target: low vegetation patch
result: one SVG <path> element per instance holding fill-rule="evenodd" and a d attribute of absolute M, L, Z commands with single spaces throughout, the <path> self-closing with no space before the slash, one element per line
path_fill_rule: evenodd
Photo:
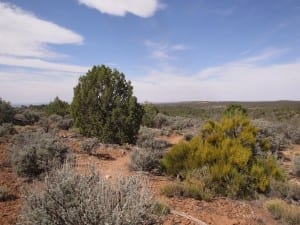
<path fill-rule="evenodd" d="M 158 140 L 156 136 L 160 133 L 158 131 L 150 128 L 145 127 L 141 127 L 139 131 L 139 132 L 136 144 L 138 147 L 153 150 L 162 150 L 166 149 L 169 145 L 168 145 L 167 141 L 159 139 Z"/>
<path fill-rule="evenodd" d="M 160 163 L 160 161 L 163 155 L 162 151 L 156 150 L 152 150 L 140 148 L 134 148 L 130 155 L 130 167 L 132 170 L 139 171 L 145 171 L 155 173 L 157 174 L 161 172 Z"/>
<path fill-rule="evenodd" d="M 170 184 L 162 188 L 162 194 L 166 195 L 168 197 L 176 197 L 174 196 L 181 197 L 179 196 L 185 197 L 189 197 L 194 198 L 200 200 L 204 200 L 208 201 L 212 199 L 212 198 L 215 194 L 213 190 L 212 182 L 212 178 L 207 168 L 203 166 L 203 168 L 194 170 L 189 172 L 188 173 L 185 180 L 184 181 L 180 181 L 180 177 L 178 177 L 178 181 L 172 184 Z"/>
<path fill-rule="evenodd" d="M 293 164 L 294 174 L 298 177 L 300 177 L 300 154 L 296 154 L 295 156 L 294 154 Z"/>
<path fill-rule="evenodd" d="M 96 149 L 99 145 L 99 140 L 96 138 L 88 138 L 84 139 L 80 144 L 80 147 L 82 151 L 90 155 L 91 155 L 95 154 L 96 150 Z"/>
<path fill-rule="evenodd" d="M 271 183 L 270 187 L 270 191 L 269 196 L 275 198 L 280 198 L 290 202 L 295 201 L 299 201 L 300 199 L 300 184 L 289 181 L 291 182 L 282 182 L 274 180 L 272 180 Z"/>
<path fill-rule="evenodd" d="M 19 109 L 17 113 L 15 115 L 13 119 L 14 124 L 23 126 L 28 125 L 32 125 L 40 120 L 41 114 L 40 112 L 35 111 L 28 109 Z"/>
<path fill-rule="evenodd" d="M 288 204 L 282 200 L 277 199 L 273 199 L 266 202 L 265 204 L 270 213 L 272 214 L 274 218 L 279 220 L 284 224 L 292 225 L 296 225 L 300 224 L 300 208 L 299 206 L 291 205 Z"/>
<path fill-rule="evenodd" d="M 0 203 L 2 201 L 6 201 L 9 197 L 8 191 L 6 187 L 4 186 L 0 186 Z"/>
<path fill-rule="evenodd" d="M 10 160 L 14 168 L 18 175 L 31 178 L 37 177 L 42 174 L 51 170 L 53 166 L 62 164 L 66 159 L 69 152 L 67 147 L 62 144 L 56 136 L 52 133 L 46 133 L 42 130 L 38 130 L 36 131 L 30 131 L 24 132 L 15 136 L 13 143 L 10 147 Z"/>
<path fill-rule="evenodd" d="M 2 123 L 4 124 L 0 125 L 0 137 L 11 134 L 14 134 L 16 132 L 14 128 L 12 123 Z"/>
<path fill-rule="evenodd" d="M 143 105 L 144 113 L 142 120 L 142 125 L 148 127 L 152 127 L 152 128 L 156 127 L 156 122 L 155 120 L 156 116 L 158 113 L 159 112 L 156 106 L 152 104 L 148 103 L 147 103 Z"/>
<path fill-rule="evenodd" d="M 55 172 L 46 177 L 44 190 L 40 191 L 33 191 L 26 194 L 25 201 L 25 207 L 19 221 L 20 225 L 50 224 L 73 225 L 97 225 L 101 224 L 116 225 L 150 225 L 159 223 L 159 216 L 154 212 L 161 212 L 160 208 L 158 209 L 152 196 L 146 187 L 145 181 L 138 177 L 120 178 L 111 183 L 99 175 L 92 172 L 85 176 L 76 174 L 74 170 L 68 166 L 64 166 L 62 169 Z"/>

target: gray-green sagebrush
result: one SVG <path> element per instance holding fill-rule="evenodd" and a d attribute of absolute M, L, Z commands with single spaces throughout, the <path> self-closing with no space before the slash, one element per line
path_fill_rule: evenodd
<path fill-rule="evenodd" d="M 25 195 L 25 207 L 19 220 L 19 225 L 39 225 L 37 224 L 50 225 L 58 224 L 61 225 L 136 225 L 140 224 L 147 225 L 159 223 L 158 216 L 154 215 L 155 205 L 154 200 L 145 185 L 145 181 L 138 177 L 119 178 L 114 181 L 109 181 L 93 172 L 85 176 L 77 174 L 70 166 L 66 165 L 61 169 L 46 177 L 45 181 L 45 185 L 42 191 L 31 191 Z"/>

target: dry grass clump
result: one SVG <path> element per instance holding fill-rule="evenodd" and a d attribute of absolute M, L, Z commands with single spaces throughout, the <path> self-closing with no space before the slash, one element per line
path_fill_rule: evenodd
<path fill-rule="evenodd" d="M 280 221 L 284 224 L 293 225 L 299 225 L 300 223 L 300 208 L 299 206 L 291 205 L 288 204 L 282 200 L 277 199 L 273 199 L 266 202 L 265 204 L 270 213 L 272 214 L 275 219 L 282 220 Z"/>
<path fill-rule="evenodd" d="M 300 199 L 300 185 L 296 183 L 292 182 L 283 182 L 272 180 L 271 183 L 270 187 L 270 191 L 269 196 L 274 198 L 280 198 L 290 202 L 295 201 L 299 201 Z"/>
<path fill-rule="evenodd" d="M 5 201 L 7 200 L 9 196 L 7 188 L 4 186 L 0 186 L 0 202 Z"/>
<path fill-rule="evenodd" d="M 183 181 L 178 181 L 169 185 L 164 186 L 161 190 L 162 194 L 166 195 L 168 197 L 175 197 L 175 196 L 179 197 L 181 196 L 194 198 L 200 200 L 204 200 L 208 201 L 212 199 L 213 198 L 215 194 L 212 185 L 212 177 L 210 173 L 209 172 L 207 167 L 203 167 L 202 169 L 196 169 L 192 171 L 188 172 L 188 173 L 185 180 Z"/>
<path fill-rule="evenodd" d="M 300 177 L 300 154 L 296 154 L 294 157 L 293 162 L 294 170 L 294 174 L 298 177 Z"/>
<path fill-rule="evenodd" d="M 159 216 L 153 214 L 157 208 L 153 198 L 146 187 L 143 179 L 138 177 L 120 178 L 112 182 L 107 181 L 106 179 L 93 172 L 85 176 L 77 174 L 70 166 L 66 165 L 62 169 L 50 174 L 45 180 L 45 186 L 43 191 L 33 191 L 26 194 L 25 199 L 25 207 L 19 220 L 19 224 L 25 225 L 46 224 L 75 225 L 140 225 L 158 224 Z"/>

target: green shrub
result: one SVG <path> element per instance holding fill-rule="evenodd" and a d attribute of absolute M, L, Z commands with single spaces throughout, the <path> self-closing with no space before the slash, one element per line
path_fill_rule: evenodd
<path fill-rule="evenodd" d="M 70 114 L 70 105 L 66 102 L 61 100 L 57 97 L 54 97 L 56 98 L 45 107 L 45 112 L 46 110 L 47 115 L 51 115 L 54 114 L 59 115 L 63 117 L 69 114 Z"/>
<path fill-rule="evenodd" d="M 162 166 L 167 173 L 172 175 L 185 174 L 187 169 L 186 164 L 190 154 L 190 150 L 189 143 L 185 142 L 180 142 L 180 143 L 172 147 L 172 149 L 168 152 L 166 154 L 162 160 Z"/>
<path fill-rule="evenodd" d="M 73 120 L 70 118 L 65 118 L 61 120 L 60 120 L 57 125 L 58 128 L 64 130 L 69 130 L 73 125 Z"/>
<path fill-rule="evenodd" d="M 161 216 L 162 215 L 166 215 L 170 213 L 170 209 L 167 205 L 157 202 L 154 207 L 154 214 L 157 215 Z"/>
<path fill-rule="evenodd" d="M 7 188 L 3 186 L 0 186 L 0 202 L 5 201 L 7 200 L 9 196 Z"/>
<path fill-rule="evenodd" d="M 31 125 L 39 121 L 40 117 L 40 113 L 35 111 L 33 111 L 29 109 L 24 109 L 26 110 L 20 111 L 15 114 L 14 119 L 13 117 L 14 124 L 23 126 L 27 125 Z"/>
<path fill-rule="evenodd" d="M 236 111 L 234 116 L 231 112 L 228 117 L 226 113 L 220 122 L 216 122 L 210 121 L 205 125 L 200 134 L 188 142 L 183 142 L 176 145 L 163 157 L 162 164 L 167 173 L 175 176 L 179 174 L 185 178 L 189 171 L 203 167 L 207 167 L 212 178 L 215 193 L 234 198 L 239 197 L 251 197 L 256 192 L 260 192 L 265 193 L 269 190 L 271 178 L 282 180 L 284 177 L 282 170 L 277 166 L 276 161 L 269 152 L 267 141 L 259 143 L 260 151 L 257 151 L 257 129 L 252 125 L 243 112 Z"/>
<path fill-rule="evenodd" d="M 160 173 L 161 168 L 160 167 L 160 161 L 163 155 L 161 151 L 156 150 L 152 150 L 140 148 L 134 148 L 130 155 L 130 167 L 132 170 L 139 171 L 145 171 L 155 173 Z"/>
<path fill-rule="evenodd" d="M 152 138 L 154 139 L 146 139 L 142 142 L 139 138 L 136 145 L 142 148 L 155 150 L 162 150 L 166 149 L 169 145 L 167 141 L 165 140 L 158 139 Z"/>
<path fill-rule="evenodd" d="M 202 122 L 200 120 L 193 118 L 189 118 L 177 116 L 168 116 L 164 114 L 160 113 L 158 113 L 155 117 L 155 126 L 153 127 L 161 129 L 162 128 L 168 127 L 172 130 L 182 131 L 183 130 L 187 128 L 195 127 L 198 128 L 201 126 L 202 126 Z"/>
<path fill-rule="evenodd" d="M 33 191 L 28 193 L 25 197 L 25 207 L 19 220 L 19 224 L 32 225 L 36 224 L 85 225 L 97 225 L 101 224 L 114 225 L 151 225 L 158 223 L 158 216 L 154 215 L 156 209 L 156 205 L 152 196 L 145 185 L 145 181 L 138 177 L 119 178 L 112 182 L 108 181 L 104 178 L 94 173 L 91 173 L 85 176 L 77 174 L 74 170 L 65 165 L 61 170 L 46 177 L 44 191 Z"/>
<path fill-rule="evenodd" d="M 158 110 L 156 106 L 152 104 L 148 103 L 147 103 L 143 105 L 144 113 L 142 120 L 142 125 L 148 127 L 155 127 L 155 118 L 158 113 Z"/>
<path fill-rule="evenodd" d="M 203 167 L 203 168 L 190 171 L 186 174 L 186 178 L 185 180 L 181 182 L 177 182 L 163 187 L 162 192 L 164 194 L 168 197 L 181 196 L 194 198 L 200 200 L 207 200 L 207 201 L 211 200 L 214 195 L 214 187 L 212 184 L 212 177 L 207 167 Z"/>
<path fill-rule="evenodd" d="M 265 204 L 270 213 L 272 214 L 275 219 L 279 219 L 280 220 L 285 224 L 292 225 L 296 225 L 300 224 L 300 207 L 298 206 L 293 205 L 289 205 L 283 201 L 278 199 L 274 199 L 266 202 Z"/>
<path fill-rule="evenodd" d="M 188 197 L 200 200 L 210 201 L 213 197 L 212 193 L 209 189 L 205 189 L 199 181 L 195 181 L 195 183 L 185 183 L 187 182 L 179 183 L 179 182 L 167 185 L 162 188 L 161 193 L 166 196 L 169 197 Z"/>
<path fill-rule="evenodd" d="M 141 105 L 137 103 L 137 99 L 133 94 L 133 88 L 130 82 L 125 80 L 124 74 L 103 65 L 101 66 L 94 66 L 86 75 L 79 78 L 79 83 L 74 89 L 74 95 L 71 107 L 72 114 L 75 126 L 79 128 L 81 133 L 90 137 L 98 137 L 101 142 L 117 144 L 127 143 L 131 144 L 135 143 L 142 119 L 143 113 L 143 109 Z"/>
<path fill-rule="evenodd" d="M 158 134 L 157 130 L 152 129 L 145 127 L 141 127 L 139 131 L 138 137 L 136 143 L 136 144 L 138 147 L 152 150 L 162 150 L 166 149 L 169 145 L 168 145 L 167 141 L 161 139 L 157 139 L 156 136 Z"/>
<path fill-rule="evenodd" d="M 159 129 L 169 125 L 168 120 L 168 116 L 165 115 L 161 113 L 158 113 L 155 118 L 155 128 L 159 128 Z"/>
<path fill-rule="evenodd" d="M 184 135 L 184 140 L 189 141 L 191 141 L 194 136 L 193 134 L 189 133 L 188 133 Z"/>
<path fill-rule="evenodd" d="M 183 184 L 182 184 L 178 182 L 170 184 L 169 184 L 162 187 L 161 192 L 164 195 L 168 197 L 177 197 L 184 196 L 185 191 L 184 188 Z"/>
<path fill-rule="evenodd" d="M 48 118 L 48 119 L 50 122 L 51 123 L 58 123 L 63 120 L 63 117 L 57 114 L 51 114 Z"/>
<path fill-rule="evenodd" d="M 257 140 L 263 140 L 267 139 L 269 143 L 269 146 L 270 150 L 273 154 L 277 154 L 280 151 L 288 147 L 289 147 L 292 142 L 286 135 L 286 130 L 285 125 L 281 124 L 282 123 L 268 121 L 261 119 L 259 120 L 254 120 L 253 123 L 258 127 Z"/>
<path fill-rule="evenodd" d="M 290 120 L 282 122 L 283 121 L 268 121 L 264 119 L 257 119 L 253 121 L 260 129 L 258 135 L 269 139 L 271 152 L 276 153 L 286 148 L 291 146 L 291 144 L 300 144 L 300 122 L 299 118 L 295 118 Z"/>
<path fill-rule="evenodd" d="M 272 179 L 271 183 L 269 196 L 277 198 L 286 199 L 284 200 L 290 201 L 294 200 L 295 201 L 299 201 L 300 199 L 300 185 L 296 183 L 292 182 L 284 182 L 273 180 Z"/>
<path fill-rule="evenodd" d="M 69 130 L 73 125 L 73 121 L 68 115 L 64 117 L 61 116 L 56 114 L 52 114 L 47 118 L 43 118 L 39 121 L 39 125 L 44 128 L 45 131 L 56 128 L 64 130 Z"/>
<path fill-rule="evenodd" d="M 289 186 L 289 199 L 292 199 L 299 202 L 300 200 L 300 184 L 296 183 L 290 183 Z"/>
<path fill-rule="evenodd" d="M 146 145 L 144 143 L 150 142 L 148 141 L 151 140 L 155 139 L 156 134 L 157 134 L 155 130 L 153 129 L 142 126 L 139 130 L 138 137 L 136 143 L 139 147 L 142 147 Z"/>
<path fill-rule="evenodd" d="M 1 97 L 0 99 L 0 126 L 3 123 L 11 123 L 13 119 L 15 113 L 14 109 L 9 102 L 4 101 Z"/>
<path fill-rule="evenodd" d="M 247 116 L 247 110 L 240 105 L 238 104 L 232 104 L 228 106 L 227 107 L 224 112 L 224 115 L 228 117 L 232 117 L 233 115 L 233 118 L 236 114 L 240 114 L 246 116 Z"/>
<path fill-rule="evenodd" d="M 23 176 L 31 178 L 37 177 L 42 174 L 51 170 L 53 166 L 61 164 L 66 160 L 68 152 L 68 148 L 61 143 L 52 133 L 46 133 L 40 130 L 38 131 L 28 131 L 17 135 L 14 139 L 13 143 L 10 148 L 10 160 L 15 170 L 19 176 Z"/>

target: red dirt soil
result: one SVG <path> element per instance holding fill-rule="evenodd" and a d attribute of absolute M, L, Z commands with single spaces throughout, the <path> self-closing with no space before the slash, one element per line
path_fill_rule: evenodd
<path fill-rule="evenodd" d="M 23 201 L 20 194 L 20 190 L 22 185 L 22 179 L 18 178 L 8 163 L 7 144 L 6 140 L 0 144 L 0 186 L 3 186 L 7 188 L 9 196 L 9 199 L 6 201 L 0 202 L 0 225 L 10 225 L 15 224 L 20 211 L 22 206 Z"/>
<path fill-rule="evenodd" d="M 67 144 L 73 149 L 76 156 L 76 163 L 79 171 L 84 172 L 88 170 L 91 165 L 94 169 L 110 179 L 113 179 L 119 176 L 127 176 L 139 174 L 146 178 L 149 182 L 150 188 L 158 200 L 170 207 L 171 210 L 175 210 L 186 214 L 202 221 L 208 224 L 215 225 L 255 225 L 260 224 L 276 225 L 278 224 L 271 216 L 260 201 L 238 201 L 222 198 L 218 198 L 210 202 L 184 198 L 168 198 L 162 195 L 160 190 L 163 186 L 172 182 L 170 178 L 162 176 L 154 176 L 146 173 L 130 171 L 129 166 L 130 158 L 129 156 L 130 152 L 121 147 L 106 149 L 97 149 L 97 153 L 101 155 L 109 155 L 108 159 L 100 158 L 81 153 L 78 147 L 80 143 L 75 140 L 68 138 Z M 195 222 L 178 215 L 170 214 L 165 218 L 164 225 L 184 224 L 185 225 L 197 224 Z M 174 144 L 182 140 L 182 136 L 174 135 L 166 139 L 169 143 Z M 65 138 L 69 135 L 65 134 Z"/>
<path fill-rule="evenodd" d="M 209 202 L 183 198 L 168 198 L 160 194 L 161 187 L 173 181 L 170 178 L 162 176 L 155 176 L 144 173 L 131 171 L 129 167 L 130 157 L 129 158 L 130 150 L 120 147 L 116 147 L 98 148 L 96 156 L 91 156 L 80 152 L 79 145 L 81 138 L 75 137 L 71 132 L 61 132 L 60 136 L 64 138 L 64 142 L 72 149 L 76 156 L 76 161 L 77 169 L 81 172 L 86 172 L 91 166 L 109 179 L 113 179 L 118 176 L 127 176 L 139 174 L 149 180 L 150 189 L 159 201 L 169 206 L 171 210 L 175 210 L 186 214 L 202 221 L 207 224 L 216 225 L 279 225 L 271 216 L 266 209 L 262 207 L 262 202 L 258 201 L 236 201 L 223 198 L 219 198 Z M 11 225 L 15 223 L 22 206 L 22 199 L 20 196 L 20 190 L 24 183 L 22 179 L 18 178 L 7 163 L 7 142 L 0 144 L 0 163 L 1 167 L 0 176 L 0 185 L 5 185 L 8 189 L 10 194 L 16 196 L 16 198 L 5 202 L 0 202 L 0 225 Z M 185 225 L 198 224 L 189 219 L 176 215 L 170 214 L 165 217 L 164 225 L 184 224 Z M 175 144 L 183 138 L 178 136 L 171 136 L 169 142 Z"/>

